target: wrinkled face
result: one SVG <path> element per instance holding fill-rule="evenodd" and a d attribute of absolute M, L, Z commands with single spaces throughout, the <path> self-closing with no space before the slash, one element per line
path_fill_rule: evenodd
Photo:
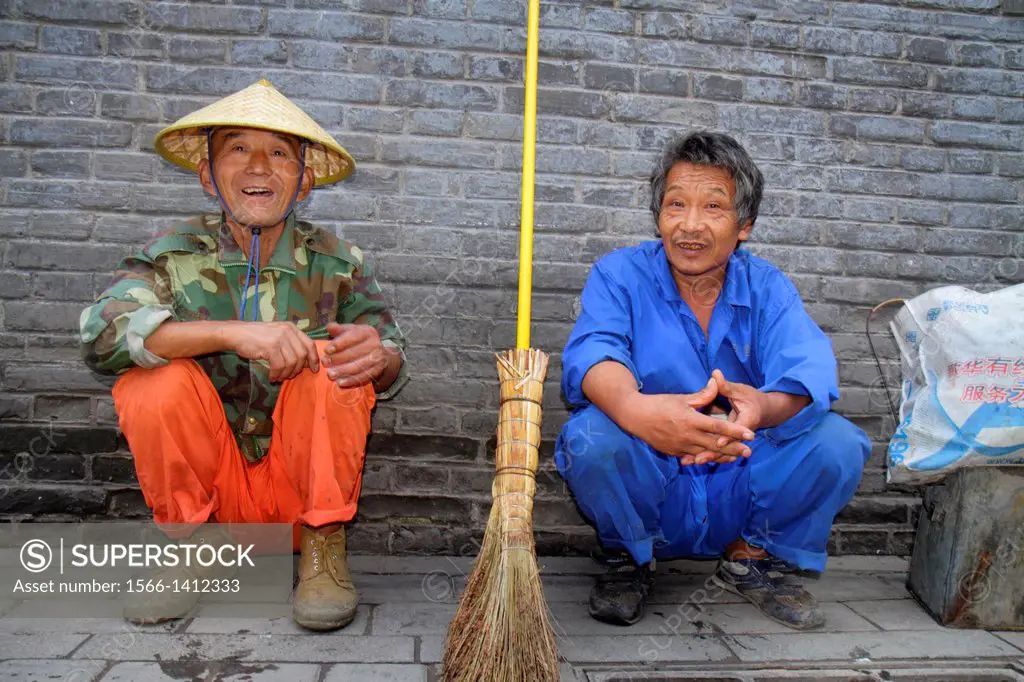
<path fill-rule="evenodd" d="M 300 178 L 300 142 L 294 137 L 269 131 L 247 128 L 218 128 L 212 135 L 213 172 L 223 199 L 234 215 L 244 225 L 275 226 L 284 219 L 286 209 L 299 187 L 298 201 L 306 197 L 312 187 L 313 173 L 307 168 Z M 208 194 L 217 195 L 210 175 L 210 162 L 202 160 L 199 167 L 201 183 Z"/>
<path fill-rule="evenodd" d="M 658 222 L 658 230 L 677 283 L 693 283 L 723 268 L 738 244 L 749 237 L 752 220 L 740 227 L 735 206 L 735 183 L 725 169 L 680 162 L 673 166 L 667 176 L 665 193 Z"/>

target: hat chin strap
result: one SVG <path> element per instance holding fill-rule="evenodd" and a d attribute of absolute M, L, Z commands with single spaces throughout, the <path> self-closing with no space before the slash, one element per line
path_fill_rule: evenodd
<path fill-rule="evenodd" d="M 270 227 L 277 224 L 286 218 L 291 212 L 296 202 L 301 189 L 302 178 L 305 168 L 305 154 L 308 144 L 307 140 L 301 140 L 299 155 L 300 161 L 297 187 L 281 218 L 269 225 L 260 225 L 245 223 L 237 218 L 222 195 L 216 180 L 213 163 L 212 142 L 212 136 L 213 128 L 206 128 L 208 151 L 207 157 L 211 181 L 213 185 L 218 202 L 233 222 L 240 226 L 247 227 L 251 230 L 252 236 L 250 247 L 250 254 L 247 262 L 246 281 L 239 312 L 239 319 L 244 320 L 252 274 L 256 275 L 252 282 L 254 289 L 253 321 L 259 321 L 259 284 L 261 269 L 260 242 L 259 238 L 264 227 Z"/>

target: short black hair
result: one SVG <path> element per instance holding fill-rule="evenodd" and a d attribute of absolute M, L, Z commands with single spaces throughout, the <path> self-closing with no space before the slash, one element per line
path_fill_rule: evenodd
<path fill-rule="evenodd" d="M 763 192 L 763 175 L 745 149 L 732 137 L 723 133 L 701 131 L 692 133 L 667 145 L 650 177 L 651 199 L 651 208 L 656 224 L 659 220 L 668 174 L 674 165 L 681 162 L 720 168 L 727 171 L 736 185 L 735 202 L 739 225 L 743 226 L 748 220 L 752 223 L 756 220 Z"/>

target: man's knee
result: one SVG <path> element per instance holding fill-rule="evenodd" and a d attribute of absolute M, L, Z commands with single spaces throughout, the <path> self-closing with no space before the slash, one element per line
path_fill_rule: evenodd
<path fill-rule="evenodd" d="M 128 412 L 140 414 L 158 412 L 164 408 L 174 409 L 197 397 L 195 378 L 195 371 L 203 372 L 192 359 L 173 359 L 166 365 L 154 369 L 133 368 L 118 378 L 112 391 L 115 407 L 120 416 Z"/>
<path fill-rule="evenodd" d="M 871 443 L 864 431 L 845 418 L 833 412 L 828 412 L 818 426 L 808 435 L 812 440 L 809 449 L 814 452 L 812 460 L 820 466 L 824 476 L 837 485 L 853 480 L 858 482 L 871 450 Z"/>
<path fill-rule="evenodd" d="M 628 454 L 635 446 L 633 437 L 626 433 L 596 406 L 591 405 L 572 415 L 563 428 L 556 444 L 556 462 L 563 476 L 569 477 L 573 469 L 580 469 L 584 467 L 597 467 L 612 470 L 617 468 L 616 459 Z"/>

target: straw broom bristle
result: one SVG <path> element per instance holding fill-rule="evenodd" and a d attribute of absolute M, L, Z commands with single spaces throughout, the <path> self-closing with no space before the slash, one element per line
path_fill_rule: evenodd
<path fill-rule="evenodd" d="M 532 510 L 540 431 L 540 401 L 548 357 L 537 350 L 517 350 L 498 355 L 498 369 L 502 382 L 502 403 L 498 429 L 497 470 L 492 489 L 493 501 L 482 546 L 449 629 L 443 661 L 443 679 L 449 682 L 557 682 L 559 678 L 558 655 L 537 564 L 532 525 Z"/>

